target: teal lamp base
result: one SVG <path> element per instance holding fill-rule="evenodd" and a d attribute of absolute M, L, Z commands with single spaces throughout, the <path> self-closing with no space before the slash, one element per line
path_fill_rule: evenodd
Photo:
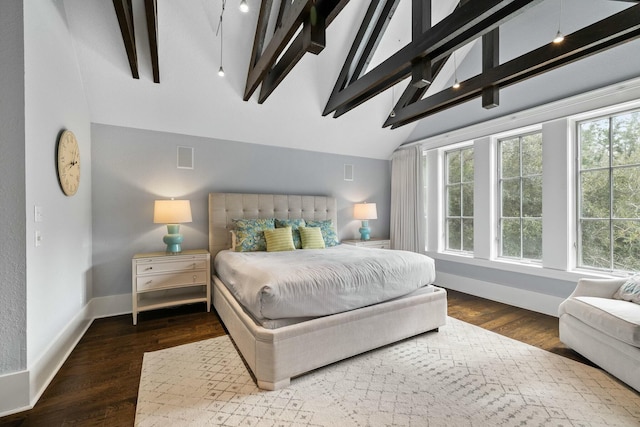
<path fill-rule="evenodd" d="M 167 228 L 168 232 L 163 238 L 163 242 L 167 245 L 166 253 L 171 254 L 177 254 L 182 252 L 181 244 L 184 238 L 179 232 L 180 224 L 167 224 Z"/>
<path fill-rule="evenodd" d="M 362 220 L 362 227 L 358 229 L 361 235 L 361 240 L 362 240 L 366 241 L 370 239 L 370 229 L 368 225 L 368 220 Z"/>

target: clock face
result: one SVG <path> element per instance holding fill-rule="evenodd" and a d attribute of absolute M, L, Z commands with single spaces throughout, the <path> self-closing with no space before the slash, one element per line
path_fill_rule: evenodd
<path fill-rule="evenodd" d="M 80 181 L 80 154 L 77 141 L 72 131 L 65 130 L 59 138 L 57 150 L 57 166 L 59 182 L 64 193 L 68 196 L 74 195 L 78 189 Z"/>

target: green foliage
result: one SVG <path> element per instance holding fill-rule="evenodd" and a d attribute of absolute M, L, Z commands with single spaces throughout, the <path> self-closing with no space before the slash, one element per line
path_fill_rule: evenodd
<path fill-rule="evenodd" d="M 452 250 L 473 251 L 474 181 L 474 166 L 473 147 L 446 152 L 446 167 L 447 185 L 446 189 L 447 221 L 446 248 Z"/>
<path fill-rule="evenodd" d="M 501 242 L 501 255 L 512 258 L 542 260 L 542 133 L 534 133 L 500 141 L 501 201 L 501 220 L 500 224 Z"/>
<path fill-rule="evenodd" d="M 611 270 L 635 271 L 640 270 L 640 174 L 640 112 L 630 112 L 611 117 L 580 123 L 578 127 L 578 133 L 580 140 L 580 250 L 580 265 Z"/>

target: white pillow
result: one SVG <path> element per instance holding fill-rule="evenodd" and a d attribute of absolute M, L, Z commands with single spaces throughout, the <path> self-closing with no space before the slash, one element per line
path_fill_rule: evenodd
<path fill-rule="evenodd" d="M 620 286 L 620 287 L 613 296 L 614 299 L 618 299 L 632 302 L 640 305 L 640 273 L 638 273 L 628 278 L 626 282 Z"/>

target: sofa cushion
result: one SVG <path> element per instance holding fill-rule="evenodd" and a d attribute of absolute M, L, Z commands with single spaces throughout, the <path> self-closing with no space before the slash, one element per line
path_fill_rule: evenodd
<path fill-rule="evenodd" d="M 571 315 L 588 325 L 614 338 L 636 347 L 640 347 L 640 305 L 635 304 L 627 301 L 596 297 L 581 296 L 567 299 L 563 303 L 560 310 L 560 315 L 566 313 Z"/>

